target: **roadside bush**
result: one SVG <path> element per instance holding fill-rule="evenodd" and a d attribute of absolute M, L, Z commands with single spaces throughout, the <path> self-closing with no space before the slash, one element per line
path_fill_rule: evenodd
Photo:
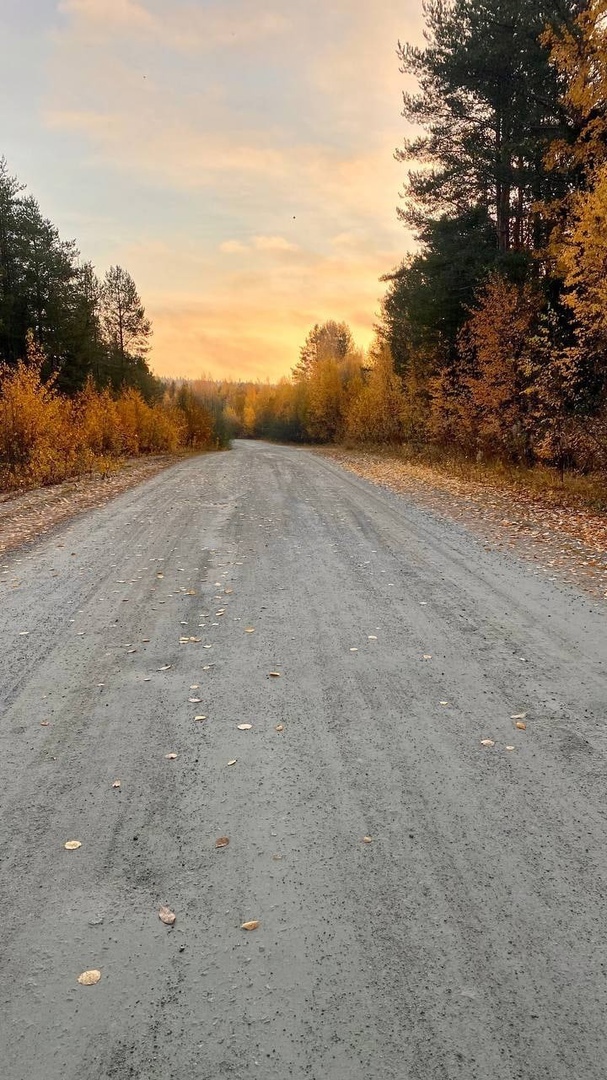
<path fill-rule="evenodd" d="M 193 395 L 188 396 L 187 411 L 167 394 L 162 400 L 149 405 L 137 389 L 129 388 L 116 395 L 108 389 L 97 389 L 91 380 L 71 399 L 58 392 L 54 376 L 45 381 L 42 376 L 44 355 L 30 344 L 27 360 L 14 367 L 0 365 L 0 490 L 50 484 L 91 471 L 105 471 L 123 455 L 171 453 L 187 448 L 198 449 L 213 448 L 217 442 L 213 428 L 213 419 L 202 405 L 198 405 Z"/>

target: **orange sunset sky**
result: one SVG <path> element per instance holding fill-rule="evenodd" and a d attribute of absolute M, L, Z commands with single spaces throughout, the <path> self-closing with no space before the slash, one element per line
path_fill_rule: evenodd
<path fill-rule="evenodd" d="M 391 156 L 406 132 L 400 113 L 404 81 L 395 52 L 397 39 L 421 41 L 421 2 L 386 0 L 188 0 L 3 0 L 0 64 L 3 153 L 65 238 L 73 237 L 100 274 L 118 262 L 132 272 L 155 328 L 150 362 L 157 374 L 272 379 L 288 373 L 310 326 L 328 318 L 349 321 L 358 344 L 368 345 L 383 288 L 377 279 L 402 259 L 412 241 L 395 216 L 405 170 Z"/>

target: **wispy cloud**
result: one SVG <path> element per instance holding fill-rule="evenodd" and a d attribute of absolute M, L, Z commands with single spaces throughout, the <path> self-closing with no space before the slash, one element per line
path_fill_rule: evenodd
<path fill-rule="evenodd" d="M 258 11 L 254 6 L 244 3 L 183 3 L 172 0 L 154 6 L 133 0 L 61 0 L 58 6 L 60 13 L 70 20 L 72 33 L 80 35 L 89 42 L 105 43 L 116 37 L 131 37 L 185 52 L 214 49 L 221 47 L 240 46 L 280 34 L 288 27 L 288 18 L 279 10 Z"/>
<path fill-rule="evenodd" d="M 326 317 L 347 318 L 363 343 L 371 336 L 381 290 L 377 278 L 401 258 L 409 242 L 394 214 L 403 174 L 392 155 L 402 136 L 396 39 L 418 33 L 418 25 L 403 13 L 401 0 L 333 0 L 307 0 L 306 5 L 285 5 L 283 0 L 219 0 L 187 3 L 173 0 L 60 0 L 62 22 L 55 34 L 44 113 L 47 131 L 71 140 L 94 185 L 110 181 L 116 202 L 116 233 L 129 214 L 128 205 L 143 192 L 155 211 L 136 243 L 130 227 L 112 259 L 122 259 L 135 275 L 156 324 L 153 363 L 164 372 L 197 368 L 275 374 L 289 369 L 309 325 Z"/>

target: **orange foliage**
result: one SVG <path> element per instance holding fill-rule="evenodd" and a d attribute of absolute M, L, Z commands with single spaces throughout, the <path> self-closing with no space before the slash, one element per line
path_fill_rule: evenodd
<path fill-rule="evenodd" d="M 348 438 L 357 442 L 380 443 L 392 443 L 402 440 L 405 415 L 405 403 L 401 381 L 395 372 L 391 353 L 387 345 L 380 345 L 372 357 L 372 367 L 365 382 L 360 381 L 358 392 L 353 395 L 348 408 L 346 420 L 346 431 Z"/>
<path fill-rule="evenodd" d="M 107 389 L 99 390 L 90 382 L 73 398 L 66 398 L 57 391 L 53 377 L 45 382 L 42 377 L 43 355 L 30 343 L 27 360 L 14 367 L 0 366 L 0 489 L 49 484 L 93 470 L 106 471 L 113 459 L 126 455 L 174 452 L 185 446 L 213 446 L 212 419 L 203 407 L 191 405 L 189 416 L 169 397 L 152 404 L 147 403 L 136 389 L 129 388 L 114 397 Z"/>
<path fill-rule="evenodd" d="M 540 309 L 538 298 L 531 286 L 515 286 L 495 273 L 480 293 L 477 305 L 460 335 L 460 361 L 456 372 L 448 368 L 430 382 L 431 407 L 430 432 L 438 441 L 448 441 L 489 454 L 502 454 L 513 459 L 525 459 L 530 452 L 531 399 L 534 369 L 533 359 Z"/>

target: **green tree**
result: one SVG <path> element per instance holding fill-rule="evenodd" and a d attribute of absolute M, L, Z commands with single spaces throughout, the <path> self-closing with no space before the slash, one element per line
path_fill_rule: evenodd
<path fill-rule="evenodd" d="M 408 205 L 399 214 L 418 229 L 428 217 L 445 214 L 456 217 L 473 207 L 484 206 L 494 223 L 500 252 L 539 248 L 543 242 L 538 201 L 553 198 L 560 181 L 545 168 L 545 151 L 555 138 L 566 135 L 566 124 L 560 100 L 558 75 L 549 62 L 549 49 L 542 36 L 547 26 L 570 21 L 580 7 L 577 0 L 453 0 L 425 0 L 427 46 L 398 45 L 402 73 L 417 77 L 419 91 L 403 94 L 403 115 L 409 122 L 424 129 L 422 134 L 406 139 L 396 158 L 407 163 L 421 162 L 423 167 L 411 170 L 404 194 Z"/>
<path fill-rule="evenodd" d="M 412 366 L 431 373 L 445 364 L 454 362 L 459 331 L 465 320 L 477 288 L 499 257 L 495 232 L 487 212 L 481 208 L 475 208 L 455 218 L 443 216 L 436 220 L 428 220 L 420 231 L 421 250 L 381 280 L 389 284 L 381 306 L 380 336 L 388 344 L 398 373 L 405 376 Z"/>
<path fill-rule="evenodd" d="M 133 279 L 129 273 L 120 266 L 112 266 L 106 274 L 101 291 L 101 322 L 113 367 L 113 378 L 116 383 L 136 383 L 137 379 L 133 378 L 139 371 L 142 375 L 146 368 L 145 357 L 149 349 L 149 341 L 152 331 L 150 321 L 146 318 L 145 310 Z"/>

